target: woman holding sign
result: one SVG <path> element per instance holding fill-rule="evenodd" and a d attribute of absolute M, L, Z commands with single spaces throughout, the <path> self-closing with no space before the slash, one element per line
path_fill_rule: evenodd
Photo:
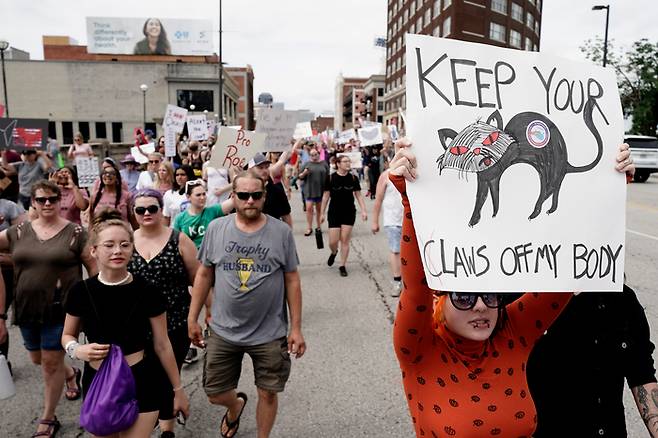
<path fill-rule="evenodd" d="M 415 155 L 407 148 L 411 144 L 406 140 L 400 140 L 397 145 L 403 147 L 394 157 L 390 165 L 391 180 L 401 194 L 405 212 L 403 221 L 401 249 L 403 292 L 401 296 L 394 329 L 394 346 L 402 371 L 404 387 L 417 436 L 485 436 L 494 435 L 507 437 L 532 436 L 536 426 L 536 410 L 529 391 L 525 372 L 528 357 L 536 341 L 551 325 L 569 301 L 571 294 L 563 293 L 524 294 L 517 302 L 506 305 L 502 295 L 494 293 L 437 292 L 430 289 L 425 278 L 404 178 L 413 182 L 417 177 Z M 625 172 L 627 165 L 628 151 L 622 150 L 618 158 L 618 170 Z M 437 296 L 433 307 L 433 295 Z"/>

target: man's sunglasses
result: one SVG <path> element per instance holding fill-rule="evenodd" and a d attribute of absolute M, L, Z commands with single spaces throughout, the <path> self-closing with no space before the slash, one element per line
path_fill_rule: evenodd
<path fill-rule="evenodd" d="M 159 210 L 160 206 L 153 204 L 155 205 L 150 205 L 146 207 L 141 206 L 137 207 L 134 208 L 135 213 L 140 216 L 145 214 L 148 210 L 148 213 L 152 214 L 156 214 Z"/>
<path fill-rule="evenodd" d="M 257 191 L 255 192 L 235 192 L 237 198 L 243 201 L 247 201 L 250 197 L 255 201 L 259 200 L 263 197 L 264 193 L 263 191 Z"/>
<path fill-rule="evenodd" d="M 474 308 L 478 298 L 481 298 L 485 305 L 490 308 L 499 308 L 504 306 L 503 295 L 491 293 L 481 293 L 459 292 L 452 292 L 448 294 L 452 305 L 459 310 L 470 310 Z"/>
<path fill-rule="evenodd" d="M 35 197 L 34 200 L 38 203 L 42 205 L 45 205 L 47 201 L 51 204 L 55 204 L 55 203 L 59 202 L 60 198 L 59 196 L 50 196 L 48 197 Z"/>
<path fill-rule="evenodd" d="M 149 160 L 148 162 L 151 164 L 159 164 L 160 162 L 160 160 Z"/>

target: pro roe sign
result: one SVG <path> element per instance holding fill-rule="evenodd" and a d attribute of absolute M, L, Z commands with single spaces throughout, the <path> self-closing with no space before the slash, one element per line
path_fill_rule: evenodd
<path fill-rule="evenodd" d="M 86 17 L 88 53 L 151 55 L 212 55 L 213 26 L 211 20 L 200 20 L 157 18 Z"/>

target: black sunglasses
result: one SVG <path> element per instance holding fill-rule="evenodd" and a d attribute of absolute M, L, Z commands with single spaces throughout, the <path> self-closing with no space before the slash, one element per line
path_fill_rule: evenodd
<path fill-rule="evenodd" d="M 151 164 L 156 164 L 160 163 L 160 160 L 149 160 L 148 162 Z"/>
<path fill-rule="evenodd" d="M 448 294 L 452 305 L 459 310 L 469 310 L 474 308 L 478 298 L 481 298 L 485 305 L 490 308 L 501 308 L 504 304 L 503 296 L 501 294 L 487 293 L 452 292 Z"/>
<path fill-rule="evenodd" d="M 45 205 L 47 201 L 51 204 L 55 204 L 56 203 L 60 200 L 60 196 L 51 196 L 47 197 L 35 197 L 34 200 L 38 203 L 42 205 Z"/>
<path fill-rule="evenodd" d="M 263 191 L 257 191 L 255 192 L 235 192 L 237 198 L 243 201 L 247 201 L 250 197 L 255 201 L 259 200 L 263 197 L 264 193 Z"/>
<path fill-rule="evenodd" d="M 157 213 L 158 212 L 160 207 L 159 206 L 154 204 L 155 205 L 149 205 L 148 207 L 138 206 L 140 207 L 135 207 L 134 210 L 137 215 L 144 215 L 148 210 L 148 213 L 153 214 Z"/>

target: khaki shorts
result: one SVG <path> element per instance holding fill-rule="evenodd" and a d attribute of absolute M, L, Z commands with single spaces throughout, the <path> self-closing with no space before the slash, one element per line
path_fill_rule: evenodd
<path fill-rule="evenodd" d="M 275 393 L 283 392 L 290 374 L 291 364 L 287 341 L 285 337 L 264 344 L 252 346 L 239 346 L 231 344 L 210 330 L 210 334 L 207 340 L 206 352 L 204 364 L 203 380 L 204 390 L 208 396 L 219 394 L 237 388 L 241 372 L 243 355 L 247 353 L 252 359 L 255 377 L 255 384 L 258 388 Z"/>

